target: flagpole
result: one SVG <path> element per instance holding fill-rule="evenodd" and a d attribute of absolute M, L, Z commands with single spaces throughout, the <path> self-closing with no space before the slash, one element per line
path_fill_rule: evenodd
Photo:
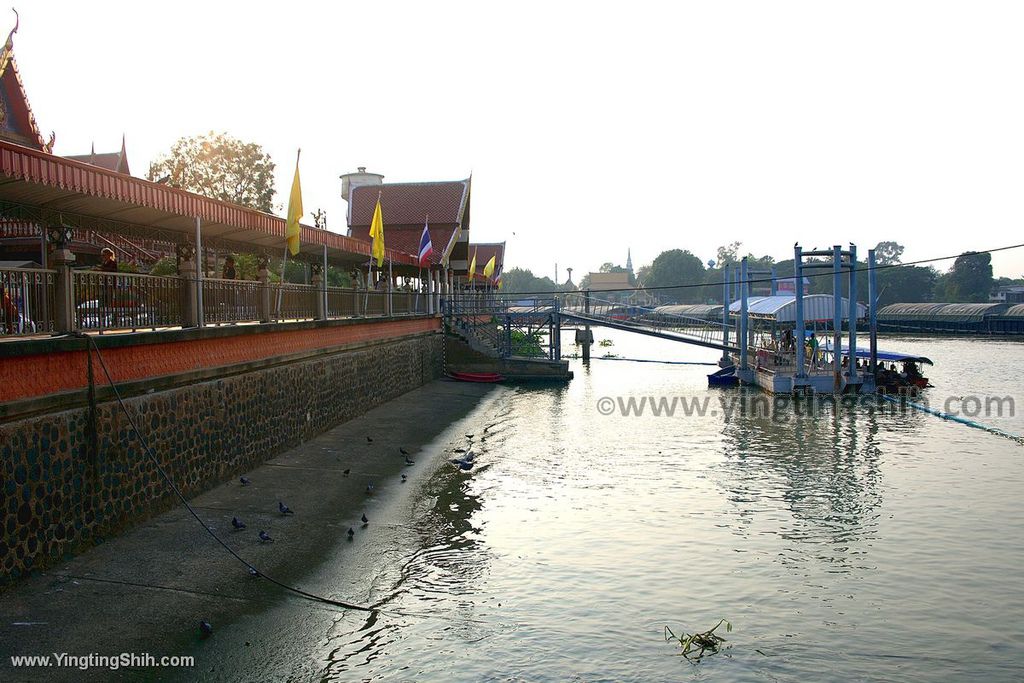
<path fill-rule="evenodd" d="M 278 291 L 278 295 L 276 309 L 276 314 L 279 320 L 280 318 L 280 312 L 282 303 L 283 287 L 285 276 L 287 260 L 289 249 L 288 240 L 286 234 L 286 242 L 285 246 Z M 301 148 L 298 147 L 296 161 L 296 175 L 298 172 L 298 167 L 301 155 Z M 289 198 L 289 213 L 290 209 L 291 198 Z M 301 223 L 300 225 L 300 232 L 301 230 Z"/>

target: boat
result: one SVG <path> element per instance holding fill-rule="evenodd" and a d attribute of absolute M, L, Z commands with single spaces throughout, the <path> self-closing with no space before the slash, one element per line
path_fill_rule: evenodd
<path fill-rule="evenodd" d="M 502 375 L 495 373 L 476 373 L 449 371 L 448 376 L 458 381 L 485 383 L 495 383 L 505 380 Z"/>
<path fill-rule="evenodd" d="M 902 387 L 910 386 L 919 389 L 924 389 L 932 386 L 928 378 L 919 373 L 918 366 L 929 365 L 934 365 L 933 361 L 927 357 L 877 350 L 876 355 L 879 372 L 876 381 L 876 385 L 889 391 L 897 390 Z M 857 349 L 855 358 L 869 360 L 871 355 L 869 349 Z M 885 366 L 886 362 L 892 365 L 899 363 L 903 364 L 902 372 L 894 373 Z M 845 346 L 842 350 L 843 356 L 849 356 L 849 351 Z"/>
<path fill-rule="evenodd" d="M 736 386 L 739 382 L 738 378 L 735 373 L 736 366 L 728 366 L 712 374 L 708 375 L 708 383 L 709 387 L 716 386 Z"/>

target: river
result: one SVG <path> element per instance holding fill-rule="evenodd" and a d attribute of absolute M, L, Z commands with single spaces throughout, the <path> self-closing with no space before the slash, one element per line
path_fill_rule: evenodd
<path fill-rule="evenodd" d="M 708 366 L 594 360 L 589 370 L 573 360 L 574 380 L 567 385 L 499 386 L 478 408 L 427 448 L 435 464 L 401 485 L 394 483 L 374 502 L 372 532 L 325 550 L 326 560 L 304 578 L 304 589 L 382 606 L 378 615 L 334 610 L 296 599 L 281 599 L 219 631 L 216 649 L 200 652 L 200 670 L 210 680 L 621 681 L 701 680 L 716 681 L 1010 681 L 1024 676 L 1024 512 L 1024 447 L 1012 440 L 920 412 L 876 409 L 867 403 L 815 414 L 788 404 L 767 415 L 737 409 L 738 400 L 758 392 L 707 388 Z M 1017 434 L 1024 433 L 1024 344 L 989 340 L 896 338 L 882 341 L 882 348 L 931 356 L 929 402 L 933 407 L 973 407 L 970 397 L 1011 397 L 1014 410 L 974 418 Z M 630 358 L 714 362 L 714 351 L 599 329 L 595 336 L 613 343 L 593 350 Z M 722 618 L 733 625 L 722 650 L 694 664 L 679 656 L 680 644 L 665 640 L 666 625 L 677 634 L 709 629 Z M 703 414 L 651 415 L 621 415 L 629 397 L 708 402 Z M 473 448 L 477 465 L 466 474 L 447 463 L 455 448 Z M 611 416 L 600 413 L 605 397 L 615 402 Z"/>

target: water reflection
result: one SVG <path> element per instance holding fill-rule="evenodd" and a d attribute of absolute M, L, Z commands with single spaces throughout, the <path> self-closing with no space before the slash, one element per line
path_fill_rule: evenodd
<path fill-rule="evenodd" d="M 733 533 L 745 538 L 755 534 L 773 534 L 787 542 L 775 557 L 783 564 L 798 564 L 812 559 L 841 567 L 864 566 L 869 542 L 877 533 L 878 511 L 882 503 L 878 417 L 869 410 L 853 407 L 815 411 L 801 410 L 791 406 L 779 408 L 775 414 L 736 415 L 723 425 L 724 461 L 717 477 L 734 509 Z"/>

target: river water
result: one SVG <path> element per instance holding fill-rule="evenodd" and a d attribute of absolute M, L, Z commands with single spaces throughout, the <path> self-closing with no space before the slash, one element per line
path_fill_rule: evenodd
<path fill-rule="evenodd" d="M 501 387 L 426 450 L 435 454 L 435 469 L 382 498 L 372 540 L 327 550 L 328 560 L 302 583 L 309 590 L 384 606 L 374 618 L 286 599 L 220 633 L 224 660 L 202 668 L 231 680 L 602 681 L 706 680 L 711 681 L 1010 681 L 1024 678 L 1024 447 L 1008 439 L 919 412 L 881 411 L 866 403 L 817 413 L 789 405 L 766 415 L 737 407 L 758 392 L 706 387 L 710 367 L 593 360 L 590 370 L 573 360 L 576 377 L 569 385 Z M 928 397 L 933 407 L 974 407 L 971 397 L 1008 396 L 1015 400 L 1014 415 L 978 415 L 975 420 L 1024 434 L 1024 344 L 1013 342 L 898 338 L 883 341 L 883 348 L 926 355 L 935 360 Z M 599 330 L 614 345 L 593 350 L 631 358 L 714 362 L 716 353 L 664 341 Z M 694 664 L 679 656 L 679 643 L 665 641 L 666 625 L 677 634 L 709 629 L 722 618 L 733 624 L 723 650 Z M 709 402 L 704 415 L 622 415 L 630 397 Z M 478 464 L 467 474 L 446 463 L 455 447 L 472 447 Z M 288 637 L 242 645 L 269 627 Z M 601 412 L 606 396 L 615 403 L 611 416 Z"/>

